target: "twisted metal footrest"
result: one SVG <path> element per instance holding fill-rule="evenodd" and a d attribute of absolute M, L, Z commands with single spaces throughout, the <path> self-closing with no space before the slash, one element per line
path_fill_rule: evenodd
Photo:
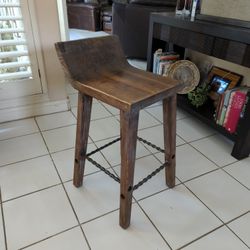
<path fill-rule="evenodd" d="M 99 169 L 102 171 L 117 182 L 120 183 L 120 178 L 115 175 L 105 168 L 98 163 L 96 161 L 89 157 L 90 156 L 115 143 L 119 141 L 120 141 L 121 138 L 120 137 L 104 145 L 97 149 L 92 151 L 86 155 L 86 159 Z M 156 169 L 151 173 L 140 181 L 135 185 L 133 186 L 132 191 L 133 191 L 137 189 L 149 180 L 163 169 L 168 165 L 168 162 L 163 163 L 160 167 Z M 138 140 L 157 150 L 162 153 L 166 152 L 165 151 L 159 147 L 152 143 L 140 137 L 137 137 Z"/>

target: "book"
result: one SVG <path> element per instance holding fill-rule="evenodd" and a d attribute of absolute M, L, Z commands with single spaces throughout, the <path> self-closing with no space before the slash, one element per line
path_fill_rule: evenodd
<path fill-rule="evenodd" d="M 234 133 L 236 130 L 237 126 L 243 107 L 245 103 L 246 97 L 247 92 L 243 90 L 236 90 L 231 94 L 228 109 L 228 113 L 227 117 L 226 117 L 223 125 L 228 132 L 229 130 L 229 133 Z"/>
<path fill-rule="evenodd" d="M 220 107 L 221 111 L 220 109 L 219 114 L 217 118 L 217 124 L 222 126 L 223 125 L 227 110 L 230 98 L 232 92 L 236 91 L 236 89 L 230 89 L 232 90 L 227 90 L 224 94 L 224 99 L 223 97 L 222 103 Z"/>
<path fill-rule="evenodd" d="M 156 50 L 153 56 L 153 73 L 161 75 L 166 75 L 170 64 L 178 60 L 180 56 L 177 53 L 173 52 L 162 52 L 162 49 L 157 49 L 159 50 Z"/>

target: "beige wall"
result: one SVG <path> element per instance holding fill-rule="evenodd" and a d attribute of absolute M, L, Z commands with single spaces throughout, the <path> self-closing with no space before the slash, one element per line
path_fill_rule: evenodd
<path fill-rule="evenodd" d="M 233 18 L 250 21 L 250 0 L 202 0 L 201 13 L 202 14 L 212 15 L 217 16 Z M 211 61 L 215 65 L 229 70 L 243 75 L 244 77 L 242 84 L 246 84 L 246 85 L 250 86 L 250 69 L 245 67 L 244 67 L 215 58 L 206 56 L 198 53 L 192 53 L 193 60 L 197 62 L 201 62 L 205 60 Z"/>
<path fill-rule="evenodd" d="M 34 0 L 36 11 L 37 20 L 39 33 L 41 44 L 44 63 L 45 72 L 48 88 L 48 94 L 51 101 L 61 100 L 66 98 L 65 83 L 65 78 L 60 64 L 58 60 L 54 46 L 54 43 L 60 41 L 60 31 L 58 14 L 57 7 L 57 0 Z"/>
<path fill-rule="evenodd" d="M 201 13 L 204 14 L 218 16 L 224 17 L 228 17 L 243 20 L 250 21 L 250 0 L 202 0 Z"/>

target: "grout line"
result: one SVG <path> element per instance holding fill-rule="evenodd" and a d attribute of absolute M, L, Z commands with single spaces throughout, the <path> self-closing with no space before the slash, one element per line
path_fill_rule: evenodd
<path fill-rule="evenodd" d="M 56 183 L 58 184 L 51 185 L 37 190 L 27 193 L 17 196 L 13 198 L 8 199 L 4 201 L 2 201 L 3 204 L 9 202 L 13 201 L 14 200 L 28 196 L 42 191 L 53 188 L 54 187 L 56 187 L 62 184 L 60 183 Z"/>
<path fill-rule="evenodd" d="M 242 183 L 242 182 L 232 175 L 225 170 L 224 168 L 229 166 L 235 163 L 238 163 L 236 162 L 229 164 L 222 167 L 221 166 L 221 170 L 232 178 L 244 187 L 248 190 L 250 190 L 250 188 L 249 188 Z"/>
<path fill-rule="evenodd" d="M 180 250 L 186 247 L 187 246 L 188 246 L 201 239 L 212 233 L 221 228 L 225 226 L 223 224 L 219 226 L 198 237 L 191 241 L 176 249 L 176 250 Z"/>
<path fill-rule="evenodd" d="M 174 250 L 173 249 L 164 237 L 160 231 L 154 223 L 146 212 L 137 200 L 135 199 L 136 204 L 138 205 L 141 210 L 150 222 L 155 229 L 166 244 L 169 248 L 170 250 Z"/>
<path fill-rule="evenodd" d="M 50 151 L 49 154 L 49 155 L 56 171 L 59 179 L 60 179 L 61 184 L 64 190 L 66 196 L 71 207 L 72 211 L 74 214 L 78 224 L 78 227 L 79 225 L 82 232 L 84 238 L 88 246 L 89 250 L 91 250 L 91 248 L 86 236 L 81 226 L 79 219 L 75 210 L 69 196 L 65 187 L 65 186 L 64 182 L 63 182 L 58 170 L 52 156 L 51 155 Z M 45 139 L 42 134 L 40 129 L 40 131 L 41 135 L 47 149 L 49 151 L 48 146 L 46 143 Z"/>
<path fill-rule="evenodd" d="M 3 226 L 2 224 L 3 228 L 4 238 L 4 242 L 6 250 L 8 249 L 7 244 L 7 237 L 6 230 L 5 221 L 3 207 L 2 197 L 1 186 L 0 187 L 0 205 L 2 220 Z"/>
<path fill-rule="evenodd" d="M 47 240 L 59 235 L 71 230 L 80 226 L 78 225 L 71 227 L 58 233 L 51 235 L 45 238 L 42 238 L 44 239 L 38 241 L 25 246 L 26 247 L 21 247 L 21 248 L 17 250 L 20 250 L 27 249 L 27 248 L 35 245 Z"/>
<path fill-rule="evenodd" d="M 250 209 L 249 211 L 233 219 L 228 222 L 227 222 L 225 226 L 237 237 L 240 241 L 250 249 L 250 245 L 249 247 L 248 244 L 243 241 L 229 226 L 228 224 L 229 224 L 234 221 L 244 216 L 250 212 Z"/>
<path fill-rule="evenodd" d="M 41 155 L 34 157 L 21 160 L 10 163 L 4 164 L 5 165 L 0 165 L 0 167 L 5 167 L 11 165 L 20 163 L 31 160 L 36 159 L 42 157 L 48 156 L 50 154 L 44 154 L 42 155 Z"/>
<path fill-rule="evenodd" d="M 31 133 L 19 135 L 12 137 L 11 137 L 4 139 L 0 139 L 0 142 L 9 140 L 22 137 L 31 135 L 38 134 L 40 133 L 38 129 L 37 131 Z"/>

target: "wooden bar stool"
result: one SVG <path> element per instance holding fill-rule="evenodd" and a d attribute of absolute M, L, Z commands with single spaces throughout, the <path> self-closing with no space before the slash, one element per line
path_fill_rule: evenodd
<path fill-rule="evenodd" d="M 118 38 L 114 36 L 109 36 L 105 37 L 85 39 L 72 41 L 60 42 L 56 43 L 56 48 L 59 58 L 68 77 L 73 87 L 79 91 L 78 98 L 77 126 L 73 183 L 77 187 L 81 187 L 83 180 L 85 160 L 89 156 L 86 155 L 92 102 L 93 97 L 103 102 L 120 109 L 121 154 L 121 167 L 120 180 L 117 178 L 120 183 L 120 226 L 124 228 L 128 227 L 130 223 L 132 198 L 135 160 L 139 111 L 143 108 L 159 101 L 163 101 L 163 122 L 165 155 L 166 165 L 164 163 L 166 179 L 166 184 L 170 187 L 175 187 L 175 166 L 176 162 L 175 158 L 176 144 L 176 93 L 183 88 L 182 84 L 178 83 L 174 80 L 137 69 L 129 65 L 122 51 Z"/>

